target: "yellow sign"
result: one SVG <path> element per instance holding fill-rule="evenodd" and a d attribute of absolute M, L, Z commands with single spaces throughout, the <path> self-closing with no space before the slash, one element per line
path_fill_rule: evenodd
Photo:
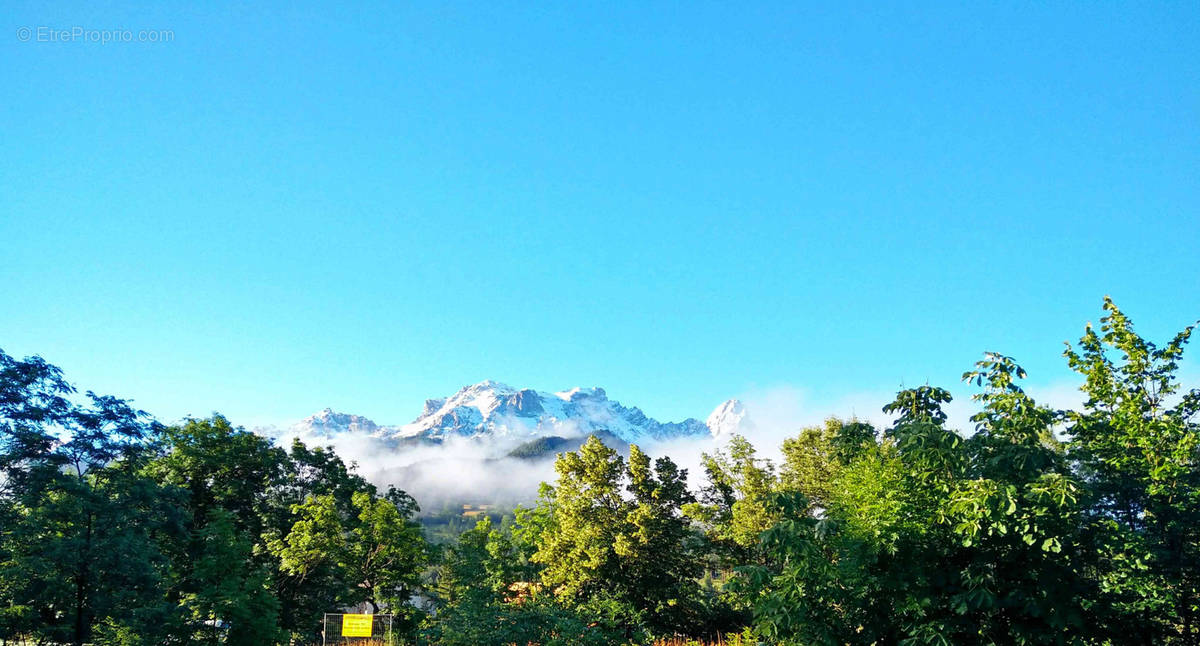
<path fill-rule="evenodd" d="M 373 614 L 343 614 L 341 635 L 344 637 L 371 637 L 373 625 Z"/>

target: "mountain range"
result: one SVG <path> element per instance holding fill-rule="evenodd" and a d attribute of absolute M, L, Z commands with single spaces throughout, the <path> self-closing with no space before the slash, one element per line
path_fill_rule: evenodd
<path fill-rule="evenodd" d="M 421 413 L 411 423 L 400 425 L 381 425 L 363 416 L 337 412 L 327 408 L 293 425 L 290 430 L 298 434 L 330 438 L 350 433 L 360 433 L 401 444 L 439 443 L 452 438 L 505 439 L 521 442 L 542 437 L 577 437 L 604 431 L 625 443 L 666 441 L 687 438 L 717 437 L 744 431 L 752 425 L 741 402 L 733 398 L 716 407 L 704 422 L 691 417 L 678 422 L 661 422 L 648 416 L 636 406 L 628 407 L 608 397 L 604 388 L 595 387 L 549 392 L 515 388 L 495 381 L 487 380 L 461 389 L 448 397 L 427 400 Z"/>

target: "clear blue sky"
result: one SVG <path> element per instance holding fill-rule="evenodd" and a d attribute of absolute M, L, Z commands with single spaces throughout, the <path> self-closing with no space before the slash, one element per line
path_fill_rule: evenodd
<path fill-rule="evenodd" d="M 702 416 L 729 395 L 785 384 L 830 396 L 930 381 L 950 385 L 985 349 L 1013 353 L 1041 383 L 1068 376 L 1058 354 L 1111 293 L 1148 334 L 1161 337 L 1200 317 L 1200 4 L 1170 3 L 927 3 L 902 9 L 843 3 L 281 3 L 270 9 L 255 3 L 8 3 L 0 43 L 0 347 L 15 355 L 42 354 L 81 386 L 125 396 L 165 419 L 220 410 L 245 424 L 295 419 L 327 405 L 395 424 L 416 416 L 422 400 L 488 377 L 542 390 L 594 384 L 662 419 Z M 19 28 L 171 29 L 170 43 L 22 42 Z"/>

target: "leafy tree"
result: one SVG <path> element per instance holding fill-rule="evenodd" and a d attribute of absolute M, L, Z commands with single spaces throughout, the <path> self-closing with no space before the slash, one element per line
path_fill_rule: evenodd
<path fill-rule="evenodd" d="M 285 538 L 272 540 L 268 548 L 279 558 L 282 572 L 297 579 L 299 585 L 306 585 L 315 574 L 342 592 L 337 601 L 344 605 L 355 605 L 366 601 L 376 613 L 383 605 L 398 610 L 404 607 L 419 582 L 420 573 L 425 562 L 426 546 L 418 525 L 409 518 L 414 508 L 399 509 L 391 500 L 356 491 L 352 499 L 355 515 L 345 516 L 339 512 L 336 499 L 331 495 L 312 497 L 294 508 L 297 519 Z"/>
<path fill-rule="evenodd" d="M 163 454 L 145 466 L 145 474 L 163 486 L 175 489 L 184 518 L 184 534 L 164 544 L 172 560 L 172 584 L 166 597 L 183 609 L 189 637 L 198 641 L 237 639 L 247 643 L 263 643 L 275 637 L 279 623 L 279 604 L 264 600 L 260 587 L 271 586 L 274 567 L 266 552 L 264 534 L 268 527 L 271 493 L 287 467 L 286 454 L 263 438 L 231 424 L 224 416 L 216 415 L 208 419 L 191 419 L 163 430 Z M 238 556 L 238 565 L 228 567 L 223 589 L 212 589 L 221 572 L 218 562 Z M 258 613 L 252 619 L 238 615 L 244 607 L 253 607 Z"/>
<path fill-rule="evenodd" d="M 1194 326 L 1187 327 L 1161 348 L 1137 335 L 1129 318 L 1107 297 L 1099 332 L 1089 325 L 1076 347 L 1068 346 L 1064 353 L 1071 368 L 1084 377 L 1083 393 L 1087 396 L 1081 411 L 1066 413 L 1069 456 L 1091 500 L 1087 515 L 1089 537 L 1096 551 L 1095 568 L 1101 591 L 1098 618 L 1112 634 L 1136 634 L 1155 644 L 1200 642 L 1200 424 L 1196 419 L 1200 406 L 1200 388 L 1181 393 L 1177 369 Z"/>
<path fill-rule="evenodd" d="M 138 608 L 140 618 L 152 618 L 161 611 L 162 558 L 153 537 L 169 529 L 171 515 L 162 503 L 161 491 L 137 478 L 137 472 L 149 453 L 157 430 L 146 415 L 118 399 L 86 392 L 86 403 L 73 402 L 74 389 L 64 381 L 60 371 L 37 357 L 18 362 L 0 350 L 0 512 L 5 522 L 0 527 L 0 598 L 6 607 L 0 615 L 0 638 L 25 633 L 56 641 L 81 644 L 92 639 L 94 624 L 129 607 Z"/>
<path fill-rule="evenodd" d="M 275 481 L 268 494 L 265 542 L 269 545 L 287 536 L 298 519 L 294 513 L 295 508 L 310 499 L 325 496 L 331 497 L 338 516 L 354 515 L 353 497 L 358 492 L 376 493 L 376 489 L 348 466 L 331 450 L 320 447 L 309 448 L 297 439 L 289 450 L 282 479 Z M 299 638 L 318 640 L 323 613 L 337 607 L 345 598 L 348 584 L 332 564 L 324 564 L 299 576 L 290 572 L 282 563 L 277 563 L 277 570 L 273 578 L 274 592 L 280 603 L 280 624 Z M 415 504 L 410 500 L 403 508 L 406 516 L 412 513 Z M 267 549 L 277 557 L 278 552 Z"/>
<path fill-rule="evenodd" d="M 875 446 L 876 432 L 872 425 L 854 420 L 845 422 L 836 418 L 829 418 L 823 426 L 802 429 L 797 437 L 785 439 L 782 446 L 784 461 L 781 472 L 779 487 L 785 490 L 803 494 L 814 509 L 822 509 L 828 506 L 832 498 L 832 488 L 841 469 L 864 450 Z"/>
<path fill-rule="evenodd" d="M 537 644 L 541 646 L 609 646 L 613 644 L 627 643 L 610 626 L 584 611 L 572 609 L 545 597 L 532 597 L 520 603 L 485 603 L 480 598 L 473 596 L 461 599 L 439 610 L 436 620 L 423 629 L 421 642 L 441 646 L 511 646 L 515 644 Z"/>
<path fill-rule="evenodd" d="M 476 594 L 483 603 L 496 603 L 504 600 L 511 585 L 517 582 L 513 567 L 517 558 L 511 541 L 494 528 L 490 519 L 486 518 L 477 522 L 476 526 L 460 535 L 457 543 L 444 550 L 440 564 L 436 591 L 444 603 L 454 603 Z"/>
<path fill-rule="evenodd" d="M 687 630 L 685 614 L 696 590 L 695 580 L 700 573 L 693 535 L 681 508 L 695 500 L 687 488 L 687 470 L 681 470 L 668 458 L 662 457 L 655 460 L 652 469 L 650 457 L 632 444 L 627 465 L 632 508 L 626 513 L 624 530 L 617 535 L 614 549 L 623 571 L 617 590 L 619 600 L 631 602 L 635 608 L 648 613 L 647 625 L 660 630 Z"/>
<path fill-rule="evenodd" d="M 424 628 L 423 637 L 428 643 L 449 646 L 506 646 L 512 644 L 538 644 L 568 646 L 593 644 L 597 646 L 617 643 L 619 639 L 610 628 L 585 617 L 584 612 L 571 609 L 542 593 L 539 585 L 521 579 L 522 573 L 520 549 L 507 534 L 494 528 L 489 518 L 460 535 L 458 542 L 446 550 L 439 568 L 440 573 L 437 588 L 441 604 L 435 619 Z"/>
<path fill-rule="evenodd" d="M 564 603 L 577 608 L 589 606 L 634 630 L 643 625 L 661 631 L 687 628 L 678 623 L 695 588 L 698 565 L 688 527 L 680 509 L 693 500 L 686 487 L 686 473 L 667 458 L 659 458 L 651 469 L 649 457 L 633 445 L 628 462 L 592 435 L 577 452 L 562 453 L 556 462 L 557 486 L 545 489 L 542 504 L 553 519 L 544 525 L 533 560 L 543 566 L 541 580 Z"/>
<path fill-rule="evenodd" d="M 210 510 L 200 532 L 198 557 L 190 572 L 188 587 L 181 600 L 181 606 L 186 609 L 191 628 L 187 643 L 238 646 L 253 646 L 280 642 L 284 636 L 277 623 L 278 602 L 270 592 L 270 571 L 252 557 L 252 543 L 245 534 L 237 530 L 232 512 L 216 508 Z"/>
<path fill-rule="evenodd" d="M 354 494 L 353 503 L 358 512 L 356 521 L 351 523 L 346 550 L 343 560 L 350 580 L 363 599 L 378 613 L 382 603 L 392 609 L 402 609 L 420 582 L 420 574 L 426 559 L 426 546 L 418 524 L 410 519 L 413 509 L 402 509 L 389 499 L 373 497 L 365 491 Z"/>
<path fill-rule="evenodd" d="M 757 559 L 756 551 L 761 533 L 774 524 L 776 519 L 769 511 L 768 502 L 778 483 L 773 464 L 768 460 L 758 458 L 755 448 L 744 437 L 736 435 L 730 438 L 727 449 L 702 455 L 707 480 L 699 495 L 700 502 L 684 505 L 684 512 L 699 524 L 717 552 L 728 562 L 745 563 Z"/>
<path fill-rule="evenodd" d="M 1085 617 L 1089 586 L 1081 575 L 1084 553 L 1080 521 L 1081 508 L 1080 489 L 1066 462 L 1062 446 L 1052 433 L 1060 414 L 1037 403 L 1015 383 L 1026 374 L 1011 358 L 989 352 L 964 379 L 984 388 L 975 398 L 984 409 L 973 417 L 977 430 L 964 447 L 968 455 L 968 471 L 950 494 L 943 511 L 965 551 L 957 559 L 960 589 L 947 599 L 963 623 L 962 634 L 1029 644 L 1082 639 L 1088 629 Z"/>
<path fill-rule="evenodd" d="M 771 508 L 779 521 L 761 536 L 766 562 L 744 566 L 733 586 L 754 608 L 756 632 L 771 643 L 798 644 L 896 643 L 902 638 L 901 624 L 913 592 L 911 574 L 918 574 L 928 552 L 914 554 L 914 548 L 929 544 L 925 515 L 917 513 L 922 497 L 913 497 L 906 481 L 907 471 L 893 440 L 862 446 L 847 464 L 839 463 L 831 434 L 844 427 L 861 434 L 861 427 L 829 422 L 823 428 L 807 429 L 790 445 L 784 485 L 771 501 Z M 825 495 L 820 506 L 812 503 L 805 491 Z M 828 473 L 834 480 L 826 485 L 813 474 Z"/>
<path fill-rule="evenodd" d="M 1078 493 L 1050 431 L 1056 415 L 1033 402 L 1013 381 L 1024 372 L 1008 358 L 990 354 L 966 378 L 987 386 L 979 398 L 985 409 L 975 417 L 977 432 L 968 440 L 946 428 L 942 405 L 950 400 L 946 391 L 928 386 L 901 392 L 884 410 L 900 417 L 880 446 L 867 441 L 864 428 L 830 423 L 828 437 L 812 431 L 792 446 L 791 464 L 809 467 L 790 471 L 810 476 L 791 479 L 824 499 L 818 507 L 800 493 L 777 498 L 783 520 L 765 535 L 764 544 L 779 566 L 746 570 L 746 588 L 755 599 L 759 631 L 766 637 L 789 643 L 1057 643 L 1060 639 L 1082 638 L 1085 584 L 1073 569 L 1081 546 L 1077 510 Z M 837 428 L 858 435 L 853 440 L 836 442 Z M 813 473 L 827 474 L 832 481 L 824 487 Z M 837 443 L 852 450 L 835 452 Z"/>
<path fill-rule="evenodd" d="M 212 509 L 229 511 L 236 530 L 251 537 L 252 543 L 262 544 L 259 538 L 265 533 L 273 489 L 281 482 L 288 465 L 287 454 L 267 439 L 233 425 L 223 416 L 215 415 L 208 419 L 189 419 L 182 424 L 164 429 L 165 454 L 149 466 L 147 473 L 163 484 L 176 487 L 186 493 L 185 507 L 188 512 L 188 525 L 194 544 L 189 556 L 193 556 L 199 549 L 200 535 Z"/>
<path fill-rule="evenodd" d="M 1200 530 L 1198 390 L 1181 393 L 1176 370 L 1192 328 L 1185 329 L 1161 349 L 1135 334 L 1128 319 L 1107 299 L 1100 333 L 1089 327 L 1078 346 L 1066 349 L 1068 364 L 1083 376 L 1087 399 L 1081 411 L 1057 411 L 1036 403 L 1017 383 L 1026 375 L 1012 358 L 989 352 L 964 379 L 980 387 L 974 433 L 967 438 L 945 428 L 948 391 L 928 386 L 903 391 L 884 410 L 899 417 L 878 446 L 808 433 L 786 447 L 785 489 L 795 489 L 775 498 L 780 521 L 764 535 L 764 548 L 775 562 L 743 570 L 742 590 L 754 604 L 759 635 L 781 643 L 828 644 L 859 643 L 1113 643 L 1114 636 L 1134 636 L 1149 643 L 1195 643 L 1200 636 L 1197 628 Z M 830 460 L 838 444 L 857 449 Z"/>
<path fill-rule="evenodd" d="M 594 437 L 556 461 L 557 482 L 543 486 L 538 506 L 516 511 L 513 525 L 481 522 L 441 549 L 431 592 L 439 610 L 423 623 L 420 638 L 431 645 L 606 644 L 646 641 L 651 635 L 712 635 L 741 624 L 740 610 L 751 609 L 756 636 L 771 644 L 1200 644 L 1200 389 L 1183 389 L 1178 369 L 1191 326 L 1160 347 L 1135 334 L 1132 322 L 1107 298 L 1105 317 L 1065 351 L 1068 365 L 1083 377 L 1086 402 L 1079 410 L 1058 411 L 1038 403 L 1019 386 L 1026 373 L 1012 358 L 990 352 L 962 377 L 980 390 L 970 435 L 947 427 L 948 391 L 928 385 L 902 391 L 883 409 L 897 420 L 881 433 L 866 423 L 832 419 L 785 441 L 779 473 L 741 436 L 703 459 L 707 480 L 696 498 L 688 491 L 685 471 L 632 446 L 626 459 Z M 163 428 L 120 399 L 77 393 L 57 368 L 36 357 L 18 360 L 0 352 L 0 641 L 118 646 L 249 645 L 312 642 L 324 610 L 361 603 L 420 619 L 409 601 L 432 554 L 415 522 L 416 500 L 393 488 L 381 493 L 330 450 L 295 443 L 286 451 L 218 416 Z M 731 568 L 736 604 L 718 587 Z"/>
<path fill-rule="evenodd" d="M 560 455 L 555 466 L 558 479 L 555 488 L 543 488 L 544 499 L 541 504 L 551 508 L 554 520 L 538 538 L 538 550 L 532 559 L 544 567 L 542 578 L 562 599 L 572 602 L 579 601 L 613 586 L 620 576 L 620 561 L 614 548 L 630 507 L 623 494 L 623 482 L 626 472 L 625 460 L 616 452 L 593 437 L 588 439 L 577 452 L 568 452 Z"/>

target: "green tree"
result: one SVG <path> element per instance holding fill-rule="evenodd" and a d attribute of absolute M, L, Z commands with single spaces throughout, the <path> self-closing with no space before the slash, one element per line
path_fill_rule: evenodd
<path fill-rule="evenodd" d="M 199 550 L 196 561 L 189 573 L 189 584 L 181 599 L 181 605 L 188 614 L 190 629 L 186 644 L 249 646 L 278 643 L 285 635 L 278 625 L 278 602 L 270 592 L 270 573 L 267 567 L 252 557 L 252 543 L 244 533 L 237 530 L 232 513 L 215 507 L 208 511 L 206 520 L 199 531 Z"/>
<path fill-rule="evenodd" d="M 309 448 L 297 439 L 290 447 L 281 480 L 275 482 L 268 494 L 265 541 L 269 544 L 286 536 L 298 519 L 294 512 L 296 506 L 314 498 L 329 495 L 338 516 L 348 516 L 355 514 L 353 499 L 357 492 L 376 493 L 376 488 L 347 466 L 332 450 L 321 447 Z M 333 564 L 324 564 L 298 577 L 278 562 L 274 578 L 274 592 L 280 603 L 280 624 L 300 639 L 318 640 L 323 613 L 337 607 L 345 599 L 347 583 Z M 415 511 L 415 503 L 402 502 L 405 516 Z"/>
<path fill-rule="evenodd" d="M 651 468 L 649 457 L 633 445 L 628 462 L 592 435 L 577 452 L 562 453 L 555 464 L 558 480 L 554 488 L 545 488 L 541 504 L 553 518 L 544 525 L 533 560 L 542 566 L 541 580 L 562 602 L 577 608 L 588 606 L 633 630 L 644 626 L 656 631 L 683 630 L 680 621 L 694 592 L 699 564 L 682 506 L 694 500 L 686 487 L 686 473 L 667 458 L 659 458 Z"/>
<path fill-rule="evenodd" d="M 753 606 L 756 632 L 771 643 L 800 644 L 897 643 L 903 636 L 902 625 L 920 597 L 921 568 L 937 566 L 925 560 L 938 542 L 928 531 L 929 514 L 919 487 L 915 487 L 893 439 L 856 443 L 835 437 L 843 427 L 861 438 L 867 435 L 862 426 L 830 422 L 823 427 L 806 429 L 787 446 L 784 483 L 769 505 L 778 521 L 762 535 L 763 562 L 742 567 L 733 587 Z M 845 463 L 835 446 L 855 446 Z M 818 505 L 807 495 L 820 496 Z"/>
<path fill-rule="evenodd" d="M 161 625 L 163 562 L 155 537 L 171 531 L 172 516 L 159 489 L 139 478 L 137 473 L 151 451 L 158 428 L 144 414 L 118 399 L 87 393 L 83 404 L 71 399 L 75 392 L 57 369 L 37 357 L 19 361 L 0 351 L 0 517 L 0 603 L 0 639 L 24 633 L 45 640 L 78 644 L 92 640 L 95 625 L 119 614 L 142 630 Z"/>
<path fill-rule="evenodd" d="M 493 527 L 488 518 L 460 536 L 457 542 L 446 549 L 438 569 L 440 574 L 437 587 L 440 606 L 435 619 L 424 628 L 423 638 L 428 643 L 446 646 L 507 646 L 513 644 L 542 644 L 548 646 L 605 645 L 619 642 L 615 634 L 582 612 L 566 607 L 540 591 L 540 586 L 521 579 L 523 572 L 521 551 L 508 534 Z"/>
<path fill-rule="evenodd" d="M 165 543 L 172 560 L 172 584 L 166 597 L 183 609 L 189 637 L 201 641 L 236 639 L 241 643 L 268 643 L 279 634 L 279 603 L 264 598 L 263 586 L 271 587 L 275 565 L 267 553 L 264 535 L 269 527 L 272 491 L 282 480 L 287 465 L 287 455 L 264 438 L 232 425 L 224 416 L 216 415 L 208 419 L 191 419 L 163 430 L 163 454 L 146 466 L 145 473 L 161 485 L 176 490 L 186 529 L 179 538 Z M 223 580 L 218 564 L 222 558 L 236 558 L 236 564 L 227 564 Z M 258 613 L 253 617 L 243 617 L 241 603 Z M 220 581 L 222 588 L 212 588 Z"/>
<path fill-rule="evenodd" d="M 872 443 L 863 427 L 830 425 L 829 437 L 813 431 L 790 448 L 804 447 L 795 473 L 827 475 L 832 480 L 825 487 L 814 477 L 799 478 L 799 491 L 778 498 L 783 521 L 766 533 L 764 543 L 777 566 L 747 569 L 747 590 L 754 596 L 759 630 L 767 638 L 789 643 L 1051 643 L 1080 638 L 1083 632 L 1083 585 L 1072 560 L 1080 548 L 1076 490 L 1050 432 L 1056 414 L 1035 404 L 1013 381 L 1024 372 L 1008 358 L 990 354 L 966 378 L 986 386 L 975 433 L 969 440 L 946 428 L 942 405 L 950 400 L 948 392 L 927 386 L 902 392 L 884 409 L 899 416 L 881 445 Z M 820 506 L 803 496 L 808 491 L 824 497 Z M 836 439 L 840 427 L 854 435 L 848 442 Z"/>
<path fill-rule="evenodd" d="M 410 506 L 402 511 L 393 501 L 364 492 L 355 492 L 352 499 L 354 514 L 342 514 L 333 495 L 316 496 L 293 508 L 297 519 L 285 537 L 271 540 L 268 547 L 279 559 L 282 573 L 296 578 L 297 585 L 332 585 L 340 594 L 336 601 L 344 606 L 367 602 L 375 613 L 385 606 L 394 610 L 402 610 L 419 583 L 421 571 L 425 564 L 427 549 L 419 527 L 409 516 L 414 511 Z"/>
<path fill-rule="evenodd" d="M 265 533 L 273 491 L 283 480 L 285 472 L 289 466 L 287 453 L 272 445 L 269 440 L 232 424 L 223 416 L 215 415 L 208 419 L 188 419 L 183 424 L 163 429 L 165 454 L 148 466 L 148 473 L 162 484 L 175 487 L 186 493 L 185 507 L 188 513 L 188 527 L 198 551 L 199 534 L 209 518 L 209 512 L 214 509 L 229 511 L 236 530 L 250 537 L 253 544 L 261 544 L 261 536 Z"/>
<path fill-rule="evenodd" d="M 841 469 L 864 450 L 875 446 L 876 432 L 872 425 L 855 420 L 845 421 L 835 418 L 828 418 L 823 426 L 805 428 L 795 437 L 785 439 L 782 445 L 784 460 L 780 475 L 779 487 L 785 490 L 801 493 L 815 509 L 827 508 L 832 498 L 832 488 Z"/>
<path fill-rule="evenodd" d="M 806 514 L 818 513 L 830 504 L 837 475 L 852 458 L 876 445 L 874 427 L 856 421 L 846 422 L 831 418 L 823 426 L 803 429 L 798 437 L 786 439 L 783 445 L 785 461 L 778 477 L 771 462 L 757 457 L 756 449 L 743 437 L 733 436 L 726 450 L 703 455 L 707 481 L 700 493 L 700 502 L 685 506 L 686 512 L 706 534 L 709 550 L 717 554 L 717 563 L 724 568 L 739 566 L 743 572 L 762 570 L 781 553 L 763 549 L 771 544 L 763 542 L 764 533 L 782 521 L 779 499 L 782 492 L 793 505 L 802 501 L 807 507 Z M 723 618 L 710 624 L 718 632 L 728 632 L 745 625 L 746 600 L 728 594 L 728 573 L 719 571 L 705 587 L 709 595 L 707 616 Z"/>
<path fill-rule="evenodd" d="M 969 467 L 943 504 L 945 519 L 959 539 L 957 583 L 961 587 L 946 598 L 961 619 L 961 633 L 993 641 L 1033 644 L 1082 640 L 1088 631 L 1085 613 L 1092 590 L 1082 574 L 1086 556 L 1082 539 L 1080 488 L 1065 459 L 1065 451 L 1052 432 L 1061 414 L 1038 404 L 1016 384 L 1026 374 L 1011 358 L 989 352 L 964 379 L 984 388 L 975 398 L 983 409 L 973 417 L 975 432 L 964 445 Z"/>
<path fill-rule="evenodd" d="M 478 597 L 478 601 L 485 604 L 497 603 L 505 599 L 509 586 L 517 582 L 515 567 L 518 557 L 510 540 L 494 528 L 490 519 L 485 518 L 477 522 L 475 527 L 462 533 L 456 543 L 444 550 L 439 567 L 438 581 L 436 590 L 442 602 L 450 604 L 459 602 L 473 595 Z"/>
<path fill-rule="evenodd" d="M 764 548 L 774 562 L 744 569 L 740 584 L 755 608 L 757 632 L 775 642 L 792 644 L 927 643 L 1107 644 L 1129 639 L 1153 643 L 1197 643 L 1200 529 L 1198 391 L 1180 392 L 1177 370 L 1191 327 L 1160 348 L 1136 335 L 1128 318 L 1107 299 L 1100 333 L 1089 327 L 1078 346 L 1066 349 L 1068 364 L 1084 377 L 1085 403 L 1081 411 L 1058 411 L 1039 404 L 1017 384 L 1026 374 L 1011 358 L 990 352 L 963 378 L 980 388 L 974 432 L 967 437 L 946 429 L 948 392 L 930 385 L 903 391 L 884 410 L 899 418 L 877 446 L 855 440 L 841 445 L 860 448 L 833 461 L 837 438 L 811 433 L 787 447 L 804 449 L 783 470 L 794 491 L 775 498 L 780 521 L 764 535 Z"/>
<path fill-rule="evenodd" d="M 773 465 L 769 460 L 758 458 L 755 448 L 742 436 L 734 435 L 729 441 L 726 449 L 703 454 L 702 461 L 706 474 L 706 483 L 701 489 L 698 502 L 684 505 L 684 512 L 697 523 L 725 563 L 747 563 L 758 559 L 757 551 L 760 535 L 778 520 L 770 511 L 768 503 L 778 484 Z"/>
<path fill-rule="evenodd" d="M 350 525 L 347 548 L 343 561 L 355 590 L 377 613 L 382 605 L 397 612 L 405 607 L 420 582 L 420 576 L 427 559 L 427 547 L 418 524 L 410 519 L 414 508 L 402 509 L 391 500 L 375 497 L 365 491 L 354 494 L 353 503 L 358 513 L 357 517 Z"/>
<path fill-rule="evenodd" d="M 1107 297 L 1099 333 L 1090 324 L 1076 347 L 1067 346 L 1065 355 L 1071 368 L 1084 377 L 1083 393 L 1087 396 L 1081 411 L 1066 413 L 1070 458 L 1091 500 L 1087 515 L 1089 536 L 1094 548 L 1096 573 L 1101 590 L 1098 618 L 1112 634 L 1142 635 L 1149 644 L 1196 643 L 1200 640 L 1200 485 L 1200 390 L 1181 391 L 1178 368 L 1194 326 L 1187 327 L 1161 348 L 1137 335 L 1129 318 Z"/>

